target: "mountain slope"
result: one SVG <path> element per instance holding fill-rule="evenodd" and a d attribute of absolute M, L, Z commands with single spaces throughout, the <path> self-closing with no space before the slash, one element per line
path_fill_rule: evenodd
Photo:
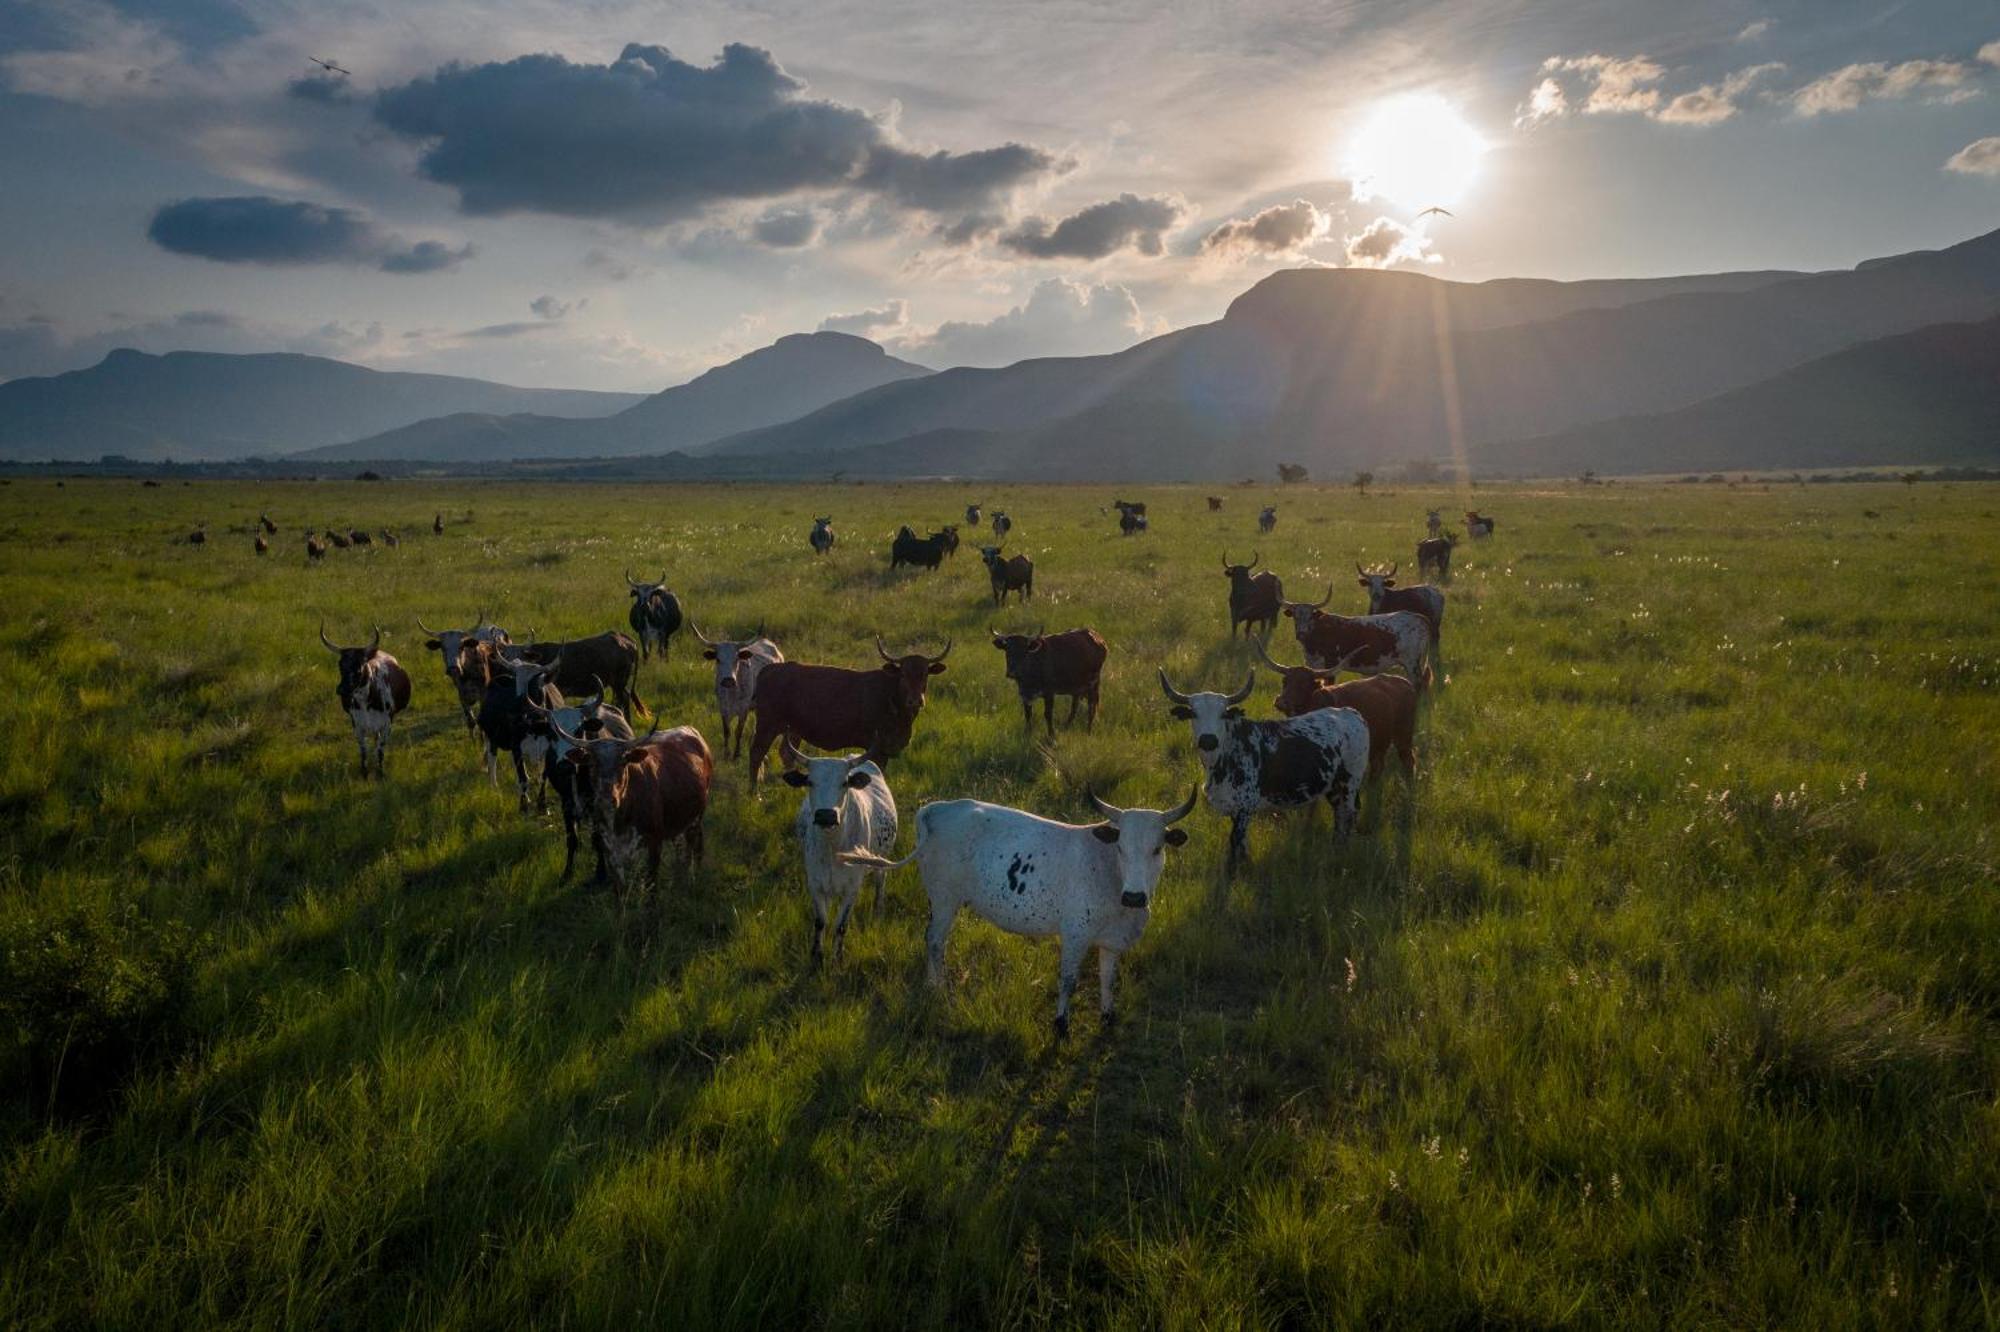
<path fill-rule="evenodd" d="M 197 460 L 280 454 L 383 430 L 450 412 L 536 412 L 575 416 L 607 415 L 633 405 L 638 395 L 516 387 L 462 377 L 377 371 L 335 360 L 294 354 L 144 353 L 120 348 L 94 367 L 54 376 L 23 378 L 0 384 L 0 458 L 83 460 L 114 452 L 142 459 Z"/>
<path fill-rule="evenodd" d="M 378 435 L 315 450 L 303 456 L 317 459 L 483 461 L 503 459 L 609 457 L 694 449 L 717 438 L 799 417 L 822 406 L 883 385 L 929 376 L 928 369 L 894 358 L 873 342 L 846 334 L 824 332 L 787 336 L 685 383 L 645 398 L 618 414 L 591 420 L 555 420 L 544 414 L 501 418 L 485 412 L 420 422 Z"/>
<path fill-rule="evenodd" d="M 1477 450 L 1473 461 L 1482 471 L 1569 476 L 1588 468 L 1607 473 L 1823 467 L 1916 463 L 1987 465 L 2000 464 L 2000 317 L 1975 323 L 1939 325 L 1866 343 L 1799 366 L 1767 380 L 1676 411 L 1615 419 L 1556 434 Z"/>

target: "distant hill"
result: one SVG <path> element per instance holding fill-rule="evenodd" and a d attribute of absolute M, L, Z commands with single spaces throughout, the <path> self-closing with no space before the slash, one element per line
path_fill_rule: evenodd
<path fill-rule="evenodd" d="M 1480 470 L 1536 475 L 1575 475 L 1587 468 L 1606 474 L 1908 464 L 2000 464 L 2000 317 L 1975 323 L 1939 325 L 1862 344 L 1807 363 L 1764 381 L 1672 412 L 1619 418 L 1552 435 L 1482 448 L 1473 459 Z"/>
<path fill-rule="evenodd" d="M 580 417 L 608 415 L 640 401 L 636 394 L 514 387 L 471 378 L 379 371 L 324 358 L 293 354 L 147 353 L 119 348 L 94 367 L 53 376 L 23 378 L 0 384 L 0 459 L 90 460 L 110 452 L 147 460 L 189 461 L 277 455 L 377 432 L 448 412 L 541 413 Z"/>
<path fill-rule="evenodd" d="M 823 332 L 788 336 L 705 373 L 690 382 L 647 397 L 619 413 L 590 420 L 557 420 L 548 415 L 497 416 L 491 413 L 466 413 L 418 422 L 374 436 L 311 451 L 306 457 L 333 460 L 430 460 L 460 462 L 532 458 L 615 457 L 695 449 L 721 437 L 797 418 L 835 401 L 884 385 L 929 376 L 928 369 L 890 356 L 874 342 L 846 334 Z"/>

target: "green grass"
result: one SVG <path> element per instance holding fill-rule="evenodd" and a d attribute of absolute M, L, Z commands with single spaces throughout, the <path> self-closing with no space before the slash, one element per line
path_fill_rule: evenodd
<path fill-rule="evenodd" d="M 488 784 L 413 617 L 575 635 L 624 624 L 623 570 L 669 578 L 710 635 L 766 623 L 793 659 L 867 664 L 871 638 L 959 643 L 891 780 L 906 822 L 924 800 L 976 796 L 1081 821 L 1083 782 L 1124 803 L 1172 803 L 1198 770 L 1151 677 L 1163 662 L 1185 687 L 1240 680 L 1249 650 L 1225 639 L 1223 547 L 1354 607 L 1353 560 L 1408 559 L 1434 492 L 1285 491 L 1276 535 L 1254 535 L 1259 492 L 1150 491 L 1153 534 L 1121 541 L 1097 490 L 901 486 L 758 488 L 16 482 L 0 489 L 0 925 L 20 935 L 71 912 L 184 924 L 201 942 L 182 1038 L 150 1046 L 118 1096 L 82 1112 L 31 1099 L 15 1053 L 0 1054 L 0 1326 L 793 1325 L 1991 1325 L 2000 1311 L 2000 918 L 1993 838 L 2000 821 L 2000 489 L 1973 485 L 1481 490 L 1499 537 L 1460 549 L 1443 644 L 1449 681 L 1425 715 L 1415 789 L 1394 778 L 1364 808 L 1364 836 L 1335 849 L 1326 810 L 1257 825 L 1247 872 L 1223 882 L 1224 822 L 1201 809 L 1121 976 L 1121 1026 L 1107 1038 L 1085 999 L 1069 1046 L 1051 1044 L 1055 948 L 960 921 L 942 995 L 922 985 L 922 891 L 912 870 L 850 932 L 844 966 L 813 976 L 788 789 L 718 772 L 704 870 L 638 902 L 559 882 L 561 832 Z M 1096 626 L 1113 649 L 1097 734 L 1028 741 L 987 626 Z M 418 684 L 381 785 L 361 782 L 317 626 L 349 642 L 379 620 Z M 1012 513 L 1042 596 L 996 615 L 970 549 L 935 575 L 886 571 L 893 528 L 950 521 L 974 497 Z M 642 681 L 660 716 L 716 734 L 708 672 L 687 636 Z M 298 530 L 335 523 L 397 526 L 405 544 L 305 566 Z M 842 544 L 823 562 L 804 546 L 812 515 L 832 512 Z M 248 524 L 267 507 L 284 528 L 271 557 L 252 555 Z M 199 518 L 211 523 L 208 549 L 173 544 Z"/>

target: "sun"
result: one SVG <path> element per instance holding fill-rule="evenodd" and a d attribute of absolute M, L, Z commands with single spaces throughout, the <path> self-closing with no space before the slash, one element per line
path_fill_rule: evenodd
<path fill-rule="evenodd" d="M 1436 94 L 1418 93 L 1397 96 L 1375 104 L 1349 141 L 1345 169 L 1358 199 L 1379 197 L 1408 208 L 1453 205 L 1462 201 L 1477 177 L 1487 143 L 1450 103 Z"/>

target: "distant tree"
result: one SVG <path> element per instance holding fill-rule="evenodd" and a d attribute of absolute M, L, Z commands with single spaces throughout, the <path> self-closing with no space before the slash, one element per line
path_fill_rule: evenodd
<path fill-rule="evenodd" d="M 1367 486 L 1372 485 L 1375 479 L 1372 471 L 1356 471 L 1351 483 L 1359 494 L 1366 496 Z"/>
<path fill-rule="evenodd" d="M 1579 479 L 1580 484 L 1588 486 L 1598 484 L 1598 480 L 1597 475 L 1594 469 L 1585 469 Z"/>
<path fill-rule="evenodd" d="M 1914 470 L 1900 474 L 1900 479 L 1907 485 L 1912 485 L 1922 478 L 1922 473 Z"/>
<path fill-rule="evenodd" d="M 355 479 L 359 481 L 368 482 L 377 482 L 383 479 L 379 473 L 371 469 L 360 472 Z"/>
<path fill-rule="evenodd" d="M 1305 466 L 1292 463 L 1279 463 L 1276 468 L 1281 482 L 1287 484 L 1301 483 L 1308 479 L 1309 471 Z"/>

